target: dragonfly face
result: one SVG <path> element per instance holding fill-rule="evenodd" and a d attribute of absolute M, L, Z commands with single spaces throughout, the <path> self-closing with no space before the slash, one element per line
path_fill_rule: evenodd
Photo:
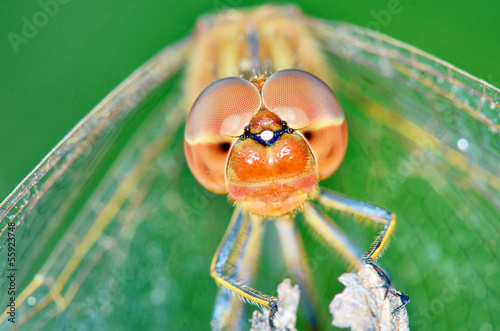
<path fill-rule="evenodd" d="M 342 109 L 330 89 L 316 77 L 299 70 L 286 70 L 277 72 L 267 77 L 255 78 L 250 81 L 240 78 L 224 79 L 213 84 L 204 91 L 194 105 L 186 124 L 185 145 L 186 158 L 192 172 L 201 184 L 215 193 L 228 193 L 230 198 L 240 204 L 246 210 L 254 214 L 271 217 L 283 215 L 299 208 L 317 189 L 318 181 L 331 175 L 339 166 L 346 151 L 347 141 L 346 125 Z"/>

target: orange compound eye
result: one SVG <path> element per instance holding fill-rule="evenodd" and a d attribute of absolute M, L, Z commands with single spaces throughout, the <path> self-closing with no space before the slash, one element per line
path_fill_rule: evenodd
<path fill-rule="evenodd" d="M 343 111 L 335 96 L 326 84 L 314 76 L 305 72 L 297 70 L 283 70 L 273 74 L 267 79 L 262 88 L 262 96 L 265 107 L 287 122 L 288 126 L 300 132 L 308 142 L 316 159 L 320 180 L 328 177 L 338 168 L 345 154 L 347 143 L 347 128 Z"/>
<path fill-rule="evenodd" d="M 191 171 L 197 180 L 207 189 L 215 193 L 226 193 L 225 180 L 225 170 L 230 149 L 239 136 L 255 114 L 261 107 L 261 101 L 260 92 L 254 84 L 242 78 L 233 77 L 220 80 L 209 86 L 199 97 L 194 104 L 186 123 L 184 147 L 186 158 Z"/>

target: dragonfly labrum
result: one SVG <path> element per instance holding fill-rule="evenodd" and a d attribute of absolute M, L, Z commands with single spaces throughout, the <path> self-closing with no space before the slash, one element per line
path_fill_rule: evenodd
<path fill-rule="evenodd" d="M 394 282 L 412 296 L 409 322 L 421 327 L 432 324 L 447 328 L 494 324 L 497 317 L 488 310 L 499 305 L 496 284 L 499 256 L 495 240 L 500 230 L 496 221 L 500 207 L 498 115 L 500 93 L 497 88 L 421 51 L 373 31 L 338 22 L 327 22 L 308 17 L 295 7 L 262 6 L 254 9 L 226 11 L 201 17 L 192 35 L 160 52 L 117 87 L 60 142 L 0 205 L 2 282 L 8 285 L 8 233 L 16 237 L 16 325 L 9 323 L 9 309 L 2 314 L 0 328 L 63 328 L 72 323 L 101 328 L 148 328 L 187 329 L 213 328 L 238 329 L 248 321 L 236 293 L 253 302 L 275 310 L 275 286 L 289 275 L 301 285 L 304 307 L 298 321 L 305 329 L 317 313 L 320 330 L 331 324 L 323 316 L 333 295 L 341 290 L 335 279 L 347 266 L 374 262 L 382 254 L 391 234 L 395 235 L 383 261 Z M 468 309 L 474 320 L 441 307 L 439 303 L 454 305 L 476 302 Z M 358 230 L 360 219 L 379 225 L 379 235 L 370 247 L 372 231 Z M 207 270 L 220 285 L 213 309 L 216 288 Z M 229 219 L 227 231 L 217 249 Z"/>

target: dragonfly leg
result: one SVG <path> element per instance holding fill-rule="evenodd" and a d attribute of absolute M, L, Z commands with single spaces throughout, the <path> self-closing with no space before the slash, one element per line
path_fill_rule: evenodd
<path fill-rule="evenodd" d="M 236 279 L 240 282 L 248 285 L 252 285 L 255 275 L 261 248 L 261 244 L 264 225 L 262 218 L 252 217 L 245 214 L 241 216 L 247 219 L 242 222 L 249 223 L 249 227 L 241 226 L 240 238 L 247 239 L 246 244 L 235 244 L 231 253 L 235 257 L 235 261 L 228 262 L 230 269 L 226 271 L 226 277 L 232 279 Z M 240 324 L 244 311 L 242 301 L 230 291 L 224 287 L 220 287 L 218 293 L 214 309 L 212 320 L 212 330 L 241 330 Z M 235 217 L 238 217 L 239 209 L 235 213 Z"/>
<path fill-rule="evenodd" d="M 396 308 L 392 311 L 392 314 L 394 314 L 403 308 L 408 304 L 410 303 L 410 299 L 409 296 L 404 293 L 397 290 L 394 290 L 394 294 L 400 297 L 401 301 L 402 301 L 401 305 Z"/>
<path fill-rule="evenodd" d="M 396 223 L 396 216 L 387 210 L 372 204 L 343 196 L 337 193 L 328 190 L 322 189 L 320 193 L 319 200 L 324 206 L 356 215 L 384 225 L 383 229 L 372 244 L 369 250 L 363 255 L 362 260 L 367 263 L 374 263 L 387 245 L 390 237 L 394 230 Z"/>
<path fill-rule="evenodd" d="M 313 331 L 318 329 L 318 324 L 313 303 L 317 302 L 314 289 L 311 270 L 306 257 L 305 251 L 301 237 L 295 227 L 294 219 L 290 216 L 283 216 L 275 219 L 274 223 L 278 231 L 279 238 L 285 261 L 288 269 L 294 278 L 299 283 L 302 294 L 302 302 L 304 302 L 309 318 L 310 327 Z"/>
<path fill-rule="evenodd" d="M 384 285 L 381 287 L 386 289 L 386 293 L 384 299 L 386 298 L 389 292 L 399 297 L 400 297 L 402 303 L 397 307 L 393 309 L 391 313 L 394 314 L 406 306 L 410 301 L 410 300 L 409 296 L 402 292 L 401 292 L 390 286 L 390 279 L 382 269 L 376 265 L 372 263 L 369 264 L 375 269 L 375 270 L 384 282 Z"/>
<path fill-rule="evenodd" d="M 212 261 L 210 273 L 217 283 L 223 287 L 242 297 L 245 301 L 266 307 L 270 310 L 269 321 L 271 329 L 276 330 L 273 323 L 274 317 L 277 311 L 277 298 L 262 293 L 244 284 L 241 280 L 235 277 L 242 276 L 244 270 L 254 269 L 260 250 L 260 238 L 263 220 L 261 217 L 249 216 L 240 209 L 236 209 L 227 231 Z M 221 306 L 217 305 L 229 305 L 222 300 L 216 304 L 216 312 L 221 310 Z M 212 325 L 222 322 L 214 320 Z M 245 256 L 247 251 L 249 255 Z"/>
<path fill-rule="evenodd" d="M 374 263 L 386 247 L 390 237 L 394 230 L 396 223 L 396 216 L 387 210 L 372 204 L 343 196 L 337 193 L 322 188 L 320 193 L 319 200 L 324 206 L 356 215 L 384 225 L 383 229 L 372 244 L 369 250 L 363 255 L 361 259 L 364 263 L 371 264 L 376 270 L 385 283 L 383 287 L 386 288 L 386 295 L 391 289 L 390 280 L 383 270 L 374 264 Z M 402 299 L 402 304 L 393 311 L 393 314 L 410 302 L 409 297 L 403 293 L 395 290 L 394 294 L 398 295 Z"/>

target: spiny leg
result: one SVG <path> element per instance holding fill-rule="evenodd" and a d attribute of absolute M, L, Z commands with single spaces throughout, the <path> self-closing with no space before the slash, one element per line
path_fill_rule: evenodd
<path fill-rule="evenodd" d="M 227 231 L 212 261 L 210 273 L 218 284 L 230 290 L 250 303 L 267 307 L 270 311 L 269 318 L 269 323 L 272 330 L 276 330 L 273 323 L 274 317 L 277 311 L 277 298 L 262 293 L 250 287 L 243 284 L 234 278 L 235 273 L 230 270 L 234 266 L 238 264 L 238 255 L 233 253 L 236 251 L 240 253 L 241 249 L 237 246 L 246 246 L 249 240 L 252 222 L 256 222 L 260 217 L 251 216 L 251 222 L 241 209 L 237 209 L 234 214 Z"/>
<path fill-rule="evenodd" d="M 232 292 L 223 286 L 219 287 L 216 299 L 212 316 L 211 327 L 213 331 L 226 330 L 232 330 L 236 328 L 240 321 L 243 308 L 242 300 Z M 227 262 L 227 268 L 225 268 L 226 277 L 233 279 L 237 279 L 241 264 L 237 262 L 236 266 L 230 263 L 232 262 Z M 249 225 L 248 215 L 242 213 L 240 209 L 236 209 L 233 214 L 230 227 L 236 217 L 243 217 L 242 223 Z M 237 245 L 235 242 L 234 255 L 243 258 L 242 249 L 242 245 Z M 241 232 L 240 234 L 244 232 L 244 226 L 241 226 Z M 239 236 L 238 232 L 235 236 Z M 239 248 L 239 252 L 235 251 Z"/>
<path fill-rule="evenodd" d="M 385 280 L 386 296 L 390 289 L 390 280 L 383 270 L 374 264 L 376 260 L 387 246 L 389 239 L 395 228 L 396 222 L 396 215 L 381 207 L 365 202 L 350 198 L 326 189 L 321 189 L 320 193 L 319 200 L 324 206 L 356 215 L 384 225 L 384 227 L 373 243 L 370 248 L 363 256 L 361 260 L 365 263 L 373 265 L 380 277 Z M 401 305 L 393 311 L 393 313 L 398 311 L 410 302 L 410 298 L 405 294 L 398 291 L 393 292 L 400 297 L 402 301 Z"/>
<path fill-rule="evenodd" d="M 363 258 L 367 255 L 362 255 L 361 251 L 359 250 L 345 234 L 329 217 L 319 211 L 310 203 L 305 203 L 302 211 L 307 225 L 329 246 L 342 255 L 352 268 L 359 270 L 359 264 L 360 260 L 366 263 L 373 264 Z M 385 281 L 387 290 L 389 289 L 390 285 L 389 279 L 379 267 L 373 265 L 379 274 Z"/>
<path fill-rule="evenodd" d="M 242 241 L 247 239 L 245 243 L 235 243 L 231 255 L 237 258 L 233 261 L 228 260 L 227 264 L 229 268 L 226 272 L 226 277 L 248 285 L 251 285 L 255 276 L 261 249 L 262 238 L 264 227 L 264 223 L 262 218 L 243 214 L 242 217 L 246 218 L 243 222 L 249 224 L 248 227 L 242 226 L 238 235 Z M 212 330 L 241 330 L 241 318 L 243 314 L 243 307 L 241 298 L 235 295 L 230 291 L 224 287 L 220 287 L 217 296 L 212 319 Z M 232 218 L 236 217 L 242 211 L 236 210 Z"/>
<path fill-rule="evenodd" d="M 313 303 L 317 302 L 312 279 L 312 275 L 309 264 L 308 264 L 302 240 L 295 227 L 294 219 L 290 216 L 283 216 L 275 219 L 274 222 L 278 231 L 279 239 L 287 267 L 295 279 L 300 284 L 303 299 L 302 302 L 304 302 L 309 316 L 311 329 L 317 330 L 318 326 L 317 320 Z"/>
<path fill-rule="evenodd" d="M 388 243 L 390 237 L 394 230 L 396 223 L 396 216 L 387 210 L 372 204 L 346 197 L 337 193 L 325 189 L 321 189 L 319 200 L 324 206 L 356 215 L 384 225 L 385 226 L 372 244 L 370 249 L 363 255 L 362 260 L 367 263 L 374 263 Z"/>

